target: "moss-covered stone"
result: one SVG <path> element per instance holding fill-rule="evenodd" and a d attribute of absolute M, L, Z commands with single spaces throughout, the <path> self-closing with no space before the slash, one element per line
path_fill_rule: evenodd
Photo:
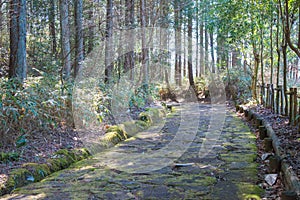
<path fill-rule="evenodd" d="M 151 117 L 149 113 L 143 112 L 139 114 L 139 119 L 138 117 L 139 120 L 144 122 L 148 124 L 152 124 L 152 122 L 153 122 Z"/>
<path fill-rule="evenodd" d="M 73 149 L 72 151 L 74 154 L 77 161 L 87 158 L 92 155 L 90 153 L 86 148 L 80 148 L 78 149 Z"/>
<path fill-rule="evenodd" d="M 151 124 L 144 121 L 139 120 L 134 123 L 140 128 L 138 129 L 144 130 L 148 128 Z"/>
<path fill-rule="evenodd" d="M 264 192 L 264 190 L 257 185 L 249 183 L 241 182 L 237 183 L 236 184 L 238 188 L 238 193 L 239 199 L 248 200 L 256 199 L 260 199 L 260 197 Z"/>
<path fill-rule="evenodd" d="M 247 153 L 249 154 L 244 153 L 236 154 L 238 153 L 233 154 L 227 153 L 229 154 L 220 154 L 221 160 L 223 160 L 227 162 L 237 162 L 235 161 L 244 162 L 248 162 L 250 163 L 256 160 L 257 156 L 257 154 L 251 154 Z"/>
<path fill-rule="evenodd" d="M 103 141 L 107 143 L 117 144 L 122 141 L 122 136 L 117 132 L 109 132 L 107 133 L 106 133 L 104 138 Z"/>
<path fill-rule="evenodd" d="M 102 139 L 105 143 L 109 143 L 116 144 L 122 141 L 127 139 L 128 137 L 127 132 L 120 126 L 115 125 L 110 127 L 106 130 L 106 134 L 105 135 Z"/>
<path fill-rule="evenodd" d="M 7 193 L 18 187 L 25 185 L 29 182 L 28 177 L 32 176 L 32 175 L 28 169 L 22 168 L 18 168 L 20 169 L 15 169 L 10 172 L 7 182 L 5 185 L 5 188 L 2 193 Z"/>
<path fill-rule="evenodd" d="M 22 165 L 24 166 L 23 167 L 27 169 L 31 173 L 33 177 L 35 182 L 38 181 L 42 180 L 44 177 L 48 176 L 51 172 L 49 166 L 46 164 L 30 163 L 26 163 Z"/>

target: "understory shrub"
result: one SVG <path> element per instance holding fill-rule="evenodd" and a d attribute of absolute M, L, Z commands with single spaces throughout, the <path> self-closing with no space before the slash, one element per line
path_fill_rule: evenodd
<path fill-rule="evenodd" d="M 0 79 L 0 137 L 7 139 L 1 141 L 14 142 L 15 139 L 21 135 L 35 132 L 40 130 L 51 129 L 61 126 L 72 126 L 71 101 L 71 97 L 70 93 L 61 94 L 61 87 L 58 80 L 51 76 L 30 77 L 26 80 L 23 86 L 18 85 L 17 81 L 5 79 L 4 78 Z"/>

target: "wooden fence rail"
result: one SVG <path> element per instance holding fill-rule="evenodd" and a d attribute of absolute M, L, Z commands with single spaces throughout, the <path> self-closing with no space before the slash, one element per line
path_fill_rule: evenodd
<path fill-rule="evenodd" d="M 267 108 L 271 108 L 274 113 L 288 116 L 290 124 L 294 125 L 298 125 L 300 128 L 300 121 L 298 115 L 300 115 L 300 107 L 298 101 L 299 98 L 300 100 L 300 95 L 298 95 L 297 90 L 298 89 L 293 87 L 286 91 L 287 96 L 286 100 L 285 97 L 282 85 L 278 85 L 275 89 L 273 84 L 271 84 L 263 85 L 265 84 L 258 86 L 260 97 L 260 104 Z M 288 108 L 286 110 L 285 107 L 285 103 L 287 100 L 287 104 Z M 287 111 L 287 113 L 284 112 Z"/>

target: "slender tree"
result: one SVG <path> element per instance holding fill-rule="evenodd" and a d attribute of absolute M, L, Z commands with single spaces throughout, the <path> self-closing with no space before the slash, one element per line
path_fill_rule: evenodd
<path fill-rule="evenodd" d="M 134 28 L 134 0 L 125 0 L 125 4 L 126 8 L 125 13 L 125 23 L 126 29 L 128 29 L 129 30 Z M 130 77 L 132 81 L 134 78 L 134 51 L 129 51 L 131 52 L 127 52 L 125 56 L 125 62 L 124 67 L 126 72 L 127 71 L 130 69 Z M 129 41 L 129 43 L 127 47 L 128 49 L 132 50 L 134 46 L 134 40 L 132 35 L 126 35 Z"/>
<path fill-rule="evenodd" d="M 10 52 L 9 73 L 9 77 L 12 78 L 17 78 L 18 81 L 22 84 L 27 75 L 26 51 L 26 0 L 10 0 Z"/>
<path fill-rule="evenodd" d="M 147 86 L 148 82 L 148 75 L 149 71 L 147 63 L 148 61 L 148 52 L 146 48 L 146 37 L 145 33 L 146 21 L 146 4 L 145 0 L 140 0 L 140 22 L 142 29 L 142 49 L 142 58 L 141 60 L 142 64 L 142 68 L 141 72 L 142 72 L 143 81 Z"/>
<path fill-rule="evenodd" d="M 55 22 L 56 18 L 55 11 L 55 1 L 50 1 L 49 16 L 49 28 L 51 40 L 51 44 L 52 56 L 57 57 L 57 49 L 56 32 L 56 27 Z"/>
<path fill-rule="evenodd" d="M 192 66 L 193 53 L 192 49 L 193 49 L 192 41 L 193 23 L 193 14 L 191 9 L 188 13 L 188 73 L 189 83 L 192 88 L 195 89 L 195 85 L 193 75 L 193 64 Z"/>
<path fill-rule="evenodd" d="M 110 61 L 111 57 L 112 44 L 113 24 L 113 0 L 107 0 L 106 9 L 106 33 L 105 38 L 106 36 L 105 51 L 105 81 L 106 83 L 110 83 L 112 81 L 113 65 Z"/>
<path fill-rule="evenodd" d="M 70 38 L 70 34 L 69 15 L 69 7 L 68 0 L 60 0 L 59 3 L 60 9 L 60 13 L 61 33 L 61 42 L 62 54 L 61 54 L 63 66 L 62 73 L 62 80 L 67 80 L 70 78 L 71 70 L 71 55 Z"/>
<path fill-rule="evenodd" d="M 81 0 L 74 0 L 75 14 L 75 58 L 74 77 L 76 77 L 77 76 L 82 66 L 82 63 L 84 58 L 83 49 L 84 49 L 83 44 L 83 1 Z"/>

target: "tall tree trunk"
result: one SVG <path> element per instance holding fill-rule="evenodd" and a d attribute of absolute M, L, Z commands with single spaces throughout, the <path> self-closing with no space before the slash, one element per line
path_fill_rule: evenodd
<path fill-rule="evenodd" d="M 140 0 L 140 22 L 142 29 L 142 69 L 143 79 L 143 83 L 147 85 L 148 83 L 148 71 L 149 71 L 147 63 L 148 61 L 148 52 L 146 48 L 146 38 L 145 34 L 146 20 L 146 7 L 145 3 L 146 4 L 145 0 Z"/>
<path fill-rule="evenodd" d="M 175 46 L 176 52 L 175 50 L 176 55 L 175 56 L 175 71 L 174 76 L 176 85 L 179 85 L 180 83 L 180 61 L 179 61 L 181 58 L 180 53 L 181 55 L 180 48 L 180 30 L 179 25 L 180 27 L 180 0 L 175 0 L 174 5 L 174 20 L 175 26 L 174 24 L 175 32 Z"/>
<path fill-rule="evenodd" d="M 192 53 L 193 55 L 192 35 L 192 21 L 193 23 L 192 14 L 190 10 L 188 18 L 188 73 L 189 83 L 191 87 L 195 90 L 195 86 L 194 82 L 193 73 L 192 58 L 193 60 Z"/>
<path fill-rule="evenodd" d="M 204 75 L 205 71 L 204 55 L 204 48 L 203 50 L 204 44 L 204 36 L 203 38 L 204 31 L 204 27 L 203 20 L 202 20 L 201 20 L 200 24 L 200 30 L 199 35 L 200 33 L 200 42 L 199 46 L 200 50 L 200 73 L 199 75 L 200 77 Z M 202 16 L 201 14 L 201 18 L 202 19 Z"/>
<path fill-rule="evenodd" d="M 256 47 L 253 47 L 254 51 L 253 49 L 254 61 L 254 68 L 252 80 L 252 88 L 251 86 L 252 95 L 253 99 L 257 100 L 257 81 L 258 77 L 259 61 L 259 55 L 256 51 Z"/>
<path fill-rule="evenodd" d="M 204 30 L 205 40 L 205 60 L 204 58 L 205 66 L 205 70 L 206 72 L 210 72 L 211 70 L 209 68 L 209 52 L 208 48 L 209 44 L 209 37 L 207 24 L 206 23 L 205 32 Z"/>
<path fill-rule="evenodd" d="M 195 27 L 196 31 L 195 33 L 196 35 L 196 67 L 195 65 L 196 71 L 196 77 L 199 77 L 199 2 L 200 1 L 196 0 L 196 29 Z"/>
<path fill-rule="evenodd" d="M 105 83 L 109 83 L 108 84 L 112 81 L 113 65 L 111 62 L 111 52 L 113 44 L 112 45 L 113 23 L 113 0 L 107 0 L 106 11 L 106 33 L 105 38 L 106 36 L 105 51 Z"/>
<path fill-rule="evenodd" d="M 276 81 L 277 87 L 279 86 L 280 76 L 280 63 L 281 59 L 280 46 L 279 35 L 280 29 L 279 14 L 280 16 L 279 8 L 277 8 L 277 12 L 276 29 L 276 43 L 277 59 L 277 74 Z"/>
<path fill-rule="evenodd" d="M 10 3 L 10 52 L 9 73 L 9 77 L 12 78 L 17 78 L 20 84 L 23 84 L 23 82 L 26 78 L 27 74 L 26 51 L 26 0 L 11 0 Z"/>
<path fill-rule="evenodd" d="M 270 80 L 270 84 L 273 84 L 273 79 L 274 69 L 274 65 L 273 67 L 274 63 L 273 48 L 273 10 L 271 10 L 271 15 L 270 30 L 270 67 L 271 71 Z"/>
<path fill-rule="evenodd" d="M 49 16 L 49 29 L 50 33 L 51 43 L 52 56 L 57 57 L 57 44 L 56 37 L 55 14 L 55 1 L 50 1 Z"/>
<path fill-rule="evenodd" d="M 287 64 L 288 66 L 287 59 L 287 42 L 284 34 L 283 36 L 282 48 L 283 60 L 283 87 L 285 99 L 285 115 L 289 114 L 288 113 L 288 108 L 287 91 Z"/>
<path fill-rule="evenodd" d="M 179 12 L 178 27 L 178 53 L 179 51 L 178 58 L 178 85 L 181 86 L 182 86 L 182 44 L 181 46 L 182 41 L 180 40 L 182 40 L 181 35 L 182 34 L 181 27 L 182 16 L 182 12 Z M 179 7 L 181 11 L 181 4 L 179 4 Z M 178 2 L 181 3 L 181 1 Z"/>
<path fill-rule="evenodd" d="M 81 0 L 74 0 L 75 16 L 75 58 L 74 77 L 76 77 L 77 76 L 79 72 L 82 67 L 82 63 L 84 58 L 83 53 L 83 48 L 84 50 L 83 43 L 83 1 Z"/>
<path fill-rule="evenodd" d="M 125 0 L 126 11 L 125 12 L 125 25 L 127 29 L 133 29 L 134 23 L 134 0 Z M 130 79 L 133 80 L 134 80 L 134 51 L 129 51 L 131 52 L 127 52 L 125 56 L 125 67 L 124 65 L 125 71 L 130 70 Z M 130 50 L 134 48 L 134 44 L 133 40 L 132 35 L 127 35 L 126 38 L 127 36 L 129 40 L 128 49 L 130 49 Z"/>
<path fill-rule="evenodd" d="M 70 50 L 71 52 L 70 45 L 70 35 L 69 16 L 69 11 L 68 0 L 60 0 L 60 13 L 61 33 L 62 53 L 62 64 L 63 62 L 62 76 L 63 80 L 67 80 L 70 78 L 71 70 L 71 57 Z"/>
<path fill-rule="evenodd" d="M 261 79 L 262 85 L 266 84 L 264 82 L 264 65 L 263 52 L 264 48 L 263 41 L 264 37 L 263 39 L 263 29 L 261 26 L 260 31 L 260 57 L 261 73 Z"/>
<path fill-rule="evenodd" d="M 211 61 L 212 73 L 215 73 L 216 72 L 215 67 L 215 62 L 214 53 L 213 38 L 213 28 L 211 28 L 209 32 L 210 38 L 210 43 L 211 57 L 212 60 Z"/>
<path fill-rule="evenodd" d="M 88 48 L 86 52 L 88 54 L 93 51 L 94 45 L 94 41 L 95 29 L 94 12 L 94 7 L 93 9 L 94 4 L 95 3 L 91 2 L 92 3 L 92 7 L 89 9 L 88 16 Z"/>

